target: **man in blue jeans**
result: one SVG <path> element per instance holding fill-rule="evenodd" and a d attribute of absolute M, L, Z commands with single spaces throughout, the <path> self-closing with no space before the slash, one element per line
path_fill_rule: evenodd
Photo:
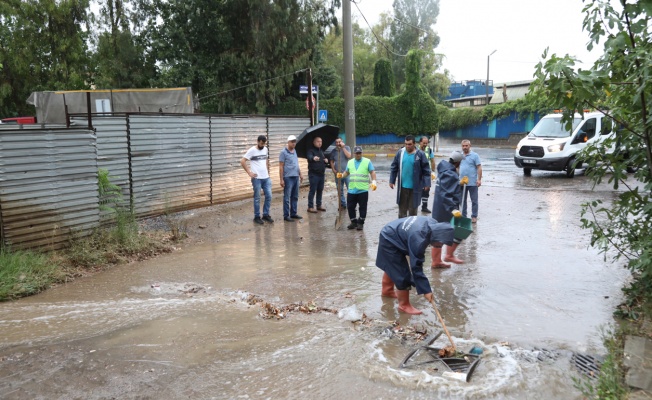
<path fill-rule="evenodd" d="M 254 193 L 254 223 L 263 225 L 265 221 L 272 223 L 274 222 L 270 215 L 271 195 L 272 197 L 271 185 L 271 179 L 269 175 L 269 166 L 268 149 L 266 145 L 267 138 L 264 134 L 257 137 L 257 145 L 250 148 L 245 154 L 241 160 L 241 165 L 251 179 Z M 260 216 L 260 197 L 261 187 L 264 192 L 265 199 L 263 209 L 263 217 Z M 249 166 L 246 164 L 249 160 Z"/>
<path fill-rule="evenodd" d="M 304 180 L 300 170 L 298 162 L 298 157 L 295 149 L 297 140 L 296 136 L 290 135 L 287 141 L 287 146 L 281 152 L 279 158 L 279 167 L 280 183 L 284 190 L 284 204 L 283 208 L 284 216 L 284 221 L 289 222 L 302 219 L 297 213 L 299 189 L 299 184 Z"/>
<path fill-rule="evenodd" d="M 462 214 L 465 218 L 467 215 L 467 197 L 470 197 L 472 205 L 471 212 L 472 223 L 476 223 L 477 221 L 479 205 L 478 198 L 478 190 L 481 185 L 482 179 L 482 167 L 479 155 L 471 150 L 471 142 L 468 140 L 463 140 L 461 144 L 464 156 L 460 164 L 460 171 L 459 176 L 462 177 L 467 176 L 468 180 L 467 189 L 462 200 L 463 204 L 462 210 Z"/>

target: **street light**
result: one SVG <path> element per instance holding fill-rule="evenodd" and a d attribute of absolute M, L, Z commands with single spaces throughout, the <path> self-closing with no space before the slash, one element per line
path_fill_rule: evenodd
<path fill-rule="evenodd" d="M 486 89 L 486 101 L 485 105 L 488 106 L 489 104 L 489 62 L 490 56 L 494 54 L 497 50 L 495 50 L 487 56 L 487 70 Z"/>

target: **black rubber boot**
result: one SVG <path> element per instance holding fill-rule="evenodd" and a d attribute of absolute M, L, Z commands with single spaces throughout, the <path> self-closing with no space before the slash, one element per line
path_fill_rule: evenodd
<path fill-rule="evenodd" d="M 352 229 L 356 229 L 357 225 L 357 219 L 353 219 L 355 220 L 351 220 L 351 222 L 347 227 L 347 229 L 352 230 Z"/>
<path fill-rule="evenodd" d="M 365 221 L 360 219 L 358 219 L 357 224 L 357 225 L 356 229 L 360 231 L 363 230 L 364 224 Z"/>

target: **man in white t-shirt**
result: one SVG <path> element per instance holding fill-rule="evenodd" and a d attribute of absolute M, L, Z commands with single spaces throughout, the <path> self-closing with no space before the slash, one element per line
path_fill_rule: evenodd
<path fill-rule="evenodd" d="M 240 163 L 251 179 L 254 193 L 254 223 L 263 225 L 265 221 L 273 224 L 274 221 L 269 214 L 271 205 L 272 185 L 269 173 L 269 166 L 268 149 L 266 146 L 267 139 L 265 135 L 259 135 L 257 141 L 257 145 L 250 148 L 242 158 Z M 260 193 L 262 187 L 265 197 L 263 209 L 263 217 L 260 216 Z M 249 166 L 246 164 L 249 160 Z"/>

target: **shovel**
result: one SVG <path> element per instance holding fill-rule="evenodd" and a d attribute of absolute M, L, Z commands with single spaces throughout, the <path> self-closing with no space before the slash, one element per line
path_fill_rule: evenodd
<path fill-rule="evenodd" d="M 341 229 L 342 221 L 342 212 L 343 208 L 341 204 L 341 198 L 342 186 L 341 188 L 342 182 L 341 178 L 336 178 L 336 184 L 338 191 L 337 204 L 338 202 L 338 212 L 335 223 L 335 227 L 336 231 Z"/>
<path fill-rule="evenodd" d="M 452 346 L 454 351 L 456 351 L 456 347 L 449 332 L 448 331 L 446 326 L 435 304 L 434 299 L 429 302 L 431 303 L 442 326 Z"/>

